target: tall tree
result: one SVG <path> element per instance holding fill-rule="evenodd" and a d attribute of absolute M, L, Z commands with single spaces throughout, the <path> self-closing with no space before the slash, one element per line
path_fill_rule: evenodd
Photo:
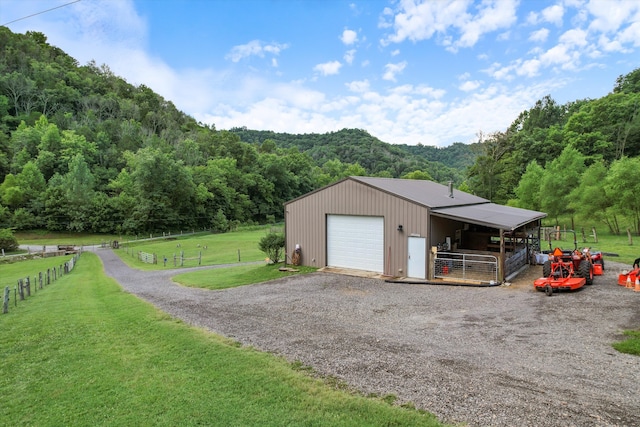
<path fill-rule="evenodd" d="M 556 219 L 556 225 L 560 215 L 567 214 L 571 215 L 572 222 L 571 226 L 574 227 L 574 216 L 575 210 L 570 203 L 572 190 L 577 186 L 585 169 L 585 157 L 577 150 L 571 146 L 567 146 L 558 158 L 554 160 L 545 168 L 545 173 L 541 185 L 541 207 L 552 217 Z"/>

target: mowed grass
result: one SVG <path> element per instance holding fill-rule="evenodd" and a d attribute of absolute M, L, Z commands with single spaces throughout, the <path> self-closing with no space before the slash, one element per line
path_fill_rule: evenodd
<path fill-rule="evenodd" d="M 299 274 L 306 274 L 317 270 L 316 268 L 299 266 L 292 268 L 296 271 L 279 271 L 283 264 L 268 264 L 266 265 L 261 263 L 256 265 L 246 265 L 231 267 L 201 270 L 193 272 L 181 274 L 173 277 L 172 280 L 185 286 L 212 289 L 222 289 L 264 282 L 289 276 Z"/>
<path fill-rule="evenodd" d="M 109 243 L 115 240 L 119 241 L 124 239 L 129 240 L 133 238 L 118 235 L 108 234 L 79 233 L 71 232 L 51 232 L 44 230 L 34 230 L 32 231 L 19 231 L 14 234 L 20 245 L 54 245 L 58 244 L 65 245 L 74 245 L 79 246 L 86 245 L 99 245 L 103 243 Z"/>
<path fill-rule="evenodd" d="M 129 266 L 143 270 L 149 270 L 197 266 L 201 255 L 201 265 L 214 265 L 265 260 L 266 254 L 259 250 L 258 245 L 260 240 L 270 231 L 270 227 L 259 227 L 224 233 L 220 234 L 206 233 L 184 236 L 171 236 L 163 239 L 135 242 L 124 244 L 116 252 Z M 157 264 L 148 264 L 138 260 L 137 255 L 139 251 L 157 255 Z M 182 265 L 180 258 L 182 254 L 185 259 Z M 163 261 L 167 258 L 166 267 Z"/>
<path fill-rule="evenodd" d="M 233 426 L 247 425 L 268 426 L 297 425 L 320 426 L 378 426 L 382 425 L 441 426 L 431 414 L 386 404 L 382 399 L 370 398 L 332 388 L 325 382 L 307 375 L 282 359 L 250 348 L 241 347 L 229 340 L 178 321 L 124 291 L 111 279 L 104 276 L 100 260 L 93 253 L 84 253 L 73 271 L 6 314 L 0 316 L 0 390 L 3 425 L 104 425 L 179 426 L 200 425 Z"/>
<path fill-rule="evenodd" d="M 71 254 L 67 256 L 35 259 L 24 261 L 13 258 L 7 258 L 6 262 L 0 263 L 0 285 L 3 290 L 5 286 L 10 286 L 11 289 L 16 286 L 19 279 L 24 279 L 28 277 L 32 280 L 41 272 L 45 273 L 47 269 L 58 268 L 73 257 Z"/>
<path fill-rule="evenodd" d="M 624 353 L 636 355 L 640 356 L 640 329 L 636 330 L 628 330 L 624 331 L 624 335 L 629 337 L 623 341 L 613 344 L 613 347 L 618 351 Z"/>
<path fill-rule="evenodd" d="M 597 243 L 591 234 L 591 229 L 585 227 L 585 238 L 583 238 L 580 226 L 576 232 L 576 239 L 578 248 L 589 247 L 593 250 L 598 250 L 607 253 L 604 257 L 606 266 L 606 261 L 609 260 L 615 262 L 625 263 L 631 265 L 634 260 L 640 257 L 640 236 L 636 235 L 632 235 L 632 240 L 630 245 L 627 234 L 614 235 L 603 229 L 597 232 Z M 573 233 L 567 233 L 561 232 L 561 240 L 551 240 L 552 248 L 559 247 L 563 249 L 573 249 L 574 245 L 574 238 Z M 544 240 L 541 244 L 541 248 L 545 250 L 549 249 L 549 242 Z"/>

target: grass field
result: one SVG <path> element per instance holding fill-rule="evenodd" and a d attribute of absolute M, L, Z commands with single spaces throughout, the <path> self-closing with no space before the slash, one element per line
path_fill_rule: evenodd
<path fill-rule="evenodd" d="M 586 230 L 585 235 L 586 239 L 584 239 L 579 228 L 576 237 L 578 248 L 589 247 L 593 250 L 599 250 L 606 253 L 604 257 L 607 260 L 629 264 L 631 265 L 636 258 L 640 257 L 640 236 L 632 236 L 632 245 L 630 245 L 627 235 L 613 235 L 607 232 L 597 232 L 597 241 L 590 235 L 590 231 Z M 573 233 L 561 233 L 561 240 L 552 240 L 552 247 L 558 246 L 564 249 L 573 249 L 574 245 L 574 237 Z M 540 243 L 543 250 L 549 249 L 549 245 L 547 241 Z"/>
<path fill-rule="evenodd" d="M 99 258 L 91 253 L 83 253 L 73 272 L 22 303 L 8 314 L 0 315 L 0 397 L 2 408 L 2 424 L 50 426 L 67 425 L 102 425 L 181 426 L 197 425 L 316 426 L 441 426 L 432 415 L 414 409 L 389 405 L 386 401 L 394 399 L 366 397 L 330 386 L 332 382 L 311 377 L 304 368 L 268 354 L 237 346 L 235 342 L 187 325 L 170 317 L 122 290 L 113 280 L 104 276 Z"/>
<path fill-rule="evenodd" d="M 74 245 L 78 246 L 85 245 L 98 245 L 116 240 L 131 240 L 135 237 L 129 236 L 124 236 L 108 234 L 102 234 L 62 232 L 51 232 L 44 230 L 33 230 L 35 231 L 17 232 L 14 234 L 20 245 Z"/>
<path fill-rule="evenodd" d="M 129 266 L 144 270 L 149 270 L 179 267 L 191 267 L 198 266 L 200 256 L 202 265 L 226 264 L 242 262 L 252 262 L 265 260 L 266 255 L 258 249 L 258 242 L 272 229 L 269 227 L 255 227 L 221 234 L 206 233 L 184 236 L 171 236 L 163 239 L 140 241 L 124 244 L 116 252 Z M 157 255 L 158 262 L 156 265 L 144 263 L 138 259 L 136 254 L 140 251 Z M 186 259 L 181 265 L 181 254 Z M 167 258 L 166 267 L 163 261 Z"/>
<path fill-rule="evenodd" d="M 0 264 L 0 286 L 3 290 L 6 285 L 13 289 L 19 279 L 24 279 L 28 277 L 32 278 L 37 276 L 39 272 L 44 272 L 48 269 L 58 268 L 70 259 L 72 258 L 72 254 L 67 256 L 35 259 L 27 261 L 22 261 L 8 262 Z"/>

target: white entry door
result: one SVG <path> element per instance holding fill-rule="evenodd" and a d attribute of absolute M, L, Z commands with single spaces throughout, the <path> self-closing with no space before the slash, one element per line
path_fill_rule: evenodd
<path fill-rule="evenodd" d="M 407 277 L 425 279 L 426 277 L 426 238 L 422 237 L 408 237 L 408 254 L 407 273 Z"/>

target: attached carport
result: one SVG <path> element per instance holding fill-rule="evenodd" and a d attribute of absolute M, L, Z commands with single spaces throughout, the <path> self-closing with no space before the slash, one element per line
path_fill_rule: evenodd
<path fill-rule="evenodd" d="M 452 246 L 447 249 L 453 252 L 468 253 L 495 253 L 498 261 L 498 281 L 507 280 L 518 272 L 531 258 L 531 251 L 539 250 L 540 234 L 540 222 L 542 218 L 547 217 L 545 213 L 490 203 L 437 208 L 432 209 L 431 216 L 463 224 L 462 228 L 456 230 Z"/>

